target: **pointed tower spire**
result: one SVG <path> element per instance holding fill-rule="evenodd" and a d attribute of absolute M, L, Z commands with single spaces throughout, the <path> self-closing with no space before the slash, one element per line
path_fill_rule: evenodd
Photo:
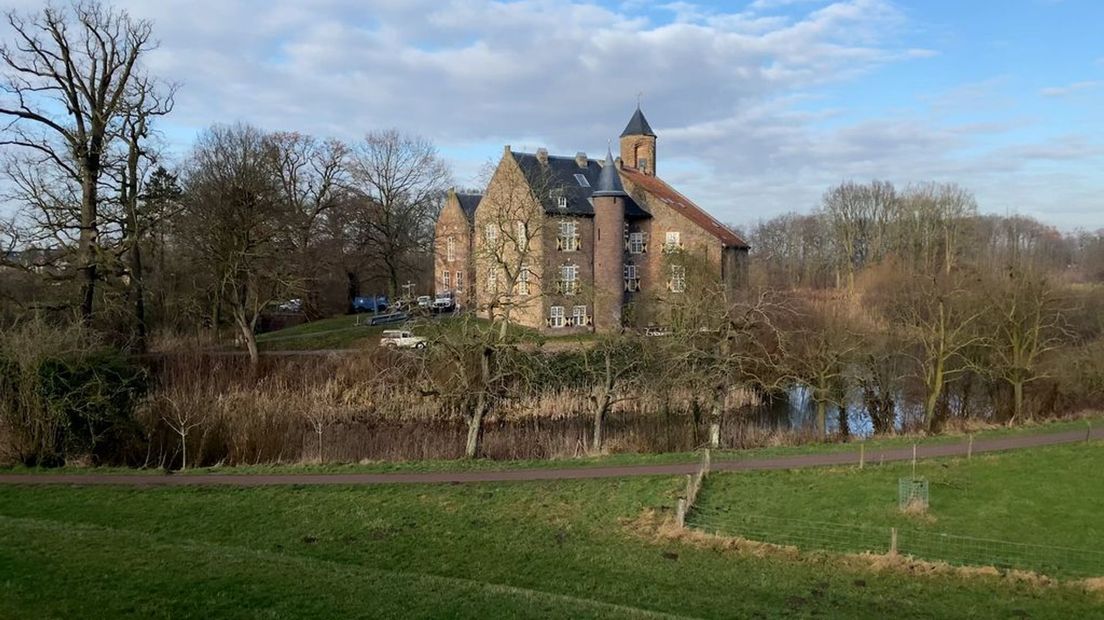
<path fill-rule="evenodd" d="M 627 193 L 625 192 L 613 159 L 611 150 L 607 146 L 607 156 L 600 173 L 597 185 L 592 194 L 593 197 L 627 197 Z"/>
<path fill-rule="evenodd" d="M 647 120 L 644 116 L 638 102 L 638 106 L 622 133 L 619 137 L 634 136 L 645 136 L 656 137 Z"/>

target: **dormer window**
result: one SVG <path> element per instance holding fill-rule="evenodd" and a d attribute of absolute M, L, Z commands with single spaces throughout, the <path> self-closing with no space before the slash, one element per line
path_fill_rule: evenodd
<path fill-rule="evenodd" d="M 568 203 L 566 196 L 561 195 L 557 197 L 557 207 L 561 209 L 567 209 Z"/>

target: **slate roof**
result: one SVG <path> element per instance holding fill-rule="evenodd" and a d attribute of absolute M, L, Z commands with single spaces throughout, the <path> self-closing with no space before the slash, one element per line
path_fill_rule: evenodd
<path fill-rule="evenodd" d="M 612 154 L 608 149 L 606 158 L 599 175 L 597 186 L 594 189 L 592 196 L 597 197 L 619 197 L 628 198 L 628 194 L 625 192 L 613 159 Z"/>
<path fill-rule="evenodd" d="M 456 197 L 460 206 L 466 217 L 469 221 L 473 221 L 475 211 L 482 198 L 482 194 L 473 194 L 457 193 Z"/>
<path fill-rule="evenodd" d="M 594 216 L 594 210 L 591 198 L 598 186 L 602 168 L 597 160 L 587 159 L 585 168 L 578 165 L 574 157 L 548 155 L 547 170 L 543 169 L 537 155 L 529 153 L 511 152 L 523 172 L 529 180 L 532 187 L 541 188 L 544 195 L 538 196 L 547 214 L 566 214 L 580 216 Z M 652 217 L 630 197 L 625 196 L 625 215 L 628 220 L 648 218 Z M 567 199 L 567 207 L 561 209 L 550 192 L 555 193 L 561 192 Z M 574 176 L 581 173 L 587 182 L 587 186 L 582 186 Z"/>
<path fill-rule="evenodd" d="M 648 193 L 671 207 L 676 211 L 719 239 L 726 246 L 747 249 L 749 245 L 729 228 L 663 181 L 657 177 L 645 174 L 633 168 L 623 167 L 621 173 L 632 186 Z"/>
<path fill-rule="evenodd" d="M 656 137 L 656 134 L 654 133 L 639 107 L 638 107 L 620 136 L 621 137 L 641 135 Z"/>

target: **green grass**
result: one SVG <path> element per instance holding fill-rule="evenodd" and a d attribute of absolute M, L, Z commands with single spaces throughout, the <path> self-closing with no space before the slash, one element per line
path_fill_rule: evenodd
<path fill-rule="evenodd" d="M 370 326 L 363 324 L 370 320 L 371 314 L 363 314 L 359 315 L 345 315 L 317 320 L 262 334 L 257 336 L 258 348 L 263 351 L 298 351 L 366 348 L 375 344 L 384 329 L 413 328 L 419 334 L 431 330 L 424 327 L 429 323 L 446 325 L 456 319 L 448 316 L 434 317 L 430 315 L 412 318 L 409 322 Z M 549 342 L 571 344 L 590 342 L 594 340 L 594 334 L 566 332 L 562 334 L 545 335 L 543 339 Z M 510 329 L 516 334 L 532 336 L 537 332 L 529 328 L 511 325 Z M 490 321 L 483 319 L 474 319 L 482 324 L 489 325 Z"/>
<path fill-rule="evenodd" d="M 358 324 L 358 315 L 346 315 L 313 321 L 279 330 L 258 335 L 257 340 L 259 350 L 304 350 L 360 348 L 375 343 L 385 326 L 369 326 L 365 324 L 369 315 L 359 315 L 359 319 L 362 324 Z"/>
<path fill-rule="evenodd" d="M 1022 567 L 1038 570 L 1094 570 L 1087 574 L 1104 576 L 1104 496 L 1098 473 L 1104 461 L 1104 442 L 1092 442 L 1054 446 L 965 458 L 918 461 L 915 474 L 929 481 L 930 506 L 925 514 L 904 513 L 898 507 L 898 480 L 913 476 L 910 463 L 895 463 L 864 468 L 848 467 L 715 474 L 709 477 L 701 493 L 697 512 L 691 520 L 703 528 L 738 534 L 747 527 L 748 537 L 812 548 L 838 544 L 845 550 L 861 550 L 871 536 L 882 546 L 889 544 L 886 534 L 892 526 L 908 532 L 924 559 L 954 561 L 968 551 L 940 543 L 937 533 L 1101 552 L 1067 560 L 1055 559 L 1057 552 L 1005 548 L 999 545 L 977 543 L 977 554 L 1026 553 Z M 823 527 L 812 523 L 841 524 L 854 527 Z M 799 540 L 796 536 L 812 536 L 813 540 Z M 1062 567 L 1063 561 L 1076 563 Z"/>
<path fill-rule="evenodd" d="M 648 617 L 662 613 L 694 617 L 813 617 L 870 618 L 986 617 L 1088 617 L 1099 611 L 1102 599 L 1069 586 L 1040 587 L 988 577 L 918 576 L 838 564 L 826 557 L 760 558 L 644 536 L 628 525 L 650 507 L 669 512 L 681 480 L 662 478 L 439 486 L 227 488 L 0 487 L 0 617 L 22 618 L 107 617 L 244 618 L 339 617 Z"/>
<path fill-rule="evenodd" d="M 643 465 L 696 462 L 701 456 L 695 451 L 650 454 L 627 453 L 559 459 L 497 460 L 436 460 L 350 463 L 245 465 L 195 468 L 179 474 L 285 474 L 479 471 Z M 859 441 L 844 443 L 811 444 L 769 447 L 743 450 L 719 450 L 713 452 L 713 460 L 741 460 L 754 458 L 859 451 Z M 1104 414 L 1095 414 L 1088 418 L 1054 421 L 1010 428 L 994 428 L 974 433 L 975 440 L 1052 433 L 1085 429 L 1091 423 L 1095 427 L 1104 426 Z M 962 434 L 950 434 L 931 437 L 889 437 L 864 441 L 868 462 L 877 462 L 877 450 L 910 446 L 914 443 L 922 446 L 965 442 L 967 437 Z M 73 467 L 55 468 L 0 467 L 0 473 L 35 474 L 123 474 L 127 473 L 160 474 L 160 469 L 137 469 L 118 467 Z"/>

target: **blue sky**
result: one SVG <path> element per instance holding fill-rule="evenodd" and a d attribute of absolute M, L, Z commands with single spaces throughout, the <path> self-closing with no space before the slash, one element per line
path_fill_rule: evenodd
<path fill-rule="evenodd" d="M 742 226 L 783 212 L 813 210 L 827 187 L 844 179 L 888 179 L 900 185 L 931 180 L 956 182 L 974 191 L 983 211 L 1031 215 L 1067 230 L 1104 228 L 1104 2 L 1085 0 L 929 1 L 879 0 L 765 0 L 705 3 L 442 0 L 120 1 L 132 14 L 152 19 L 162 46 L 148 61 L 149 70 L 182 84 L 176 112 L 162 128 L 171 157 L 183 157 L 197 132 L 212 123 L 244 121 L 272 130 L 295 130 L 354 141 L 370 130 L 393 127 L 431 137 L 453 165 L 457 185 L 473 185 L 482 166 L 500 156 L 502 145 L 572 154 L 581 149 L 596 157 L 619 134 L 643 90 L 643 109 L 659 135 L 658 173 L 723 220 Z M 37 1 L 15 6 L 33 10 Z"/>

